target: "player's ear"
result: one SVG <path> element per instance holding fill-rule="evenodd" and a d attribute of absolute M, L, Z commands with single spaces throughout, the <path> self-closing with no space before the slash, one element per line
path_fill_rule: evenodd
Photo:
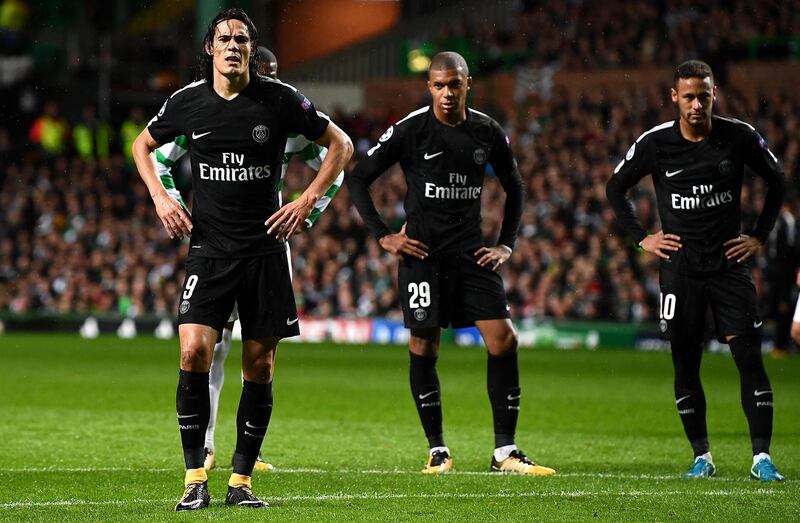
<path fill-rule="evenodd" d="M 470 90 L 472 83 L 472 77 L 468 75 L 466 85 L 467 90 Z"/>
<path fill-rule="evenodd" d="M 717 88 L 715 84 L 712 89 L 712 101 L 716 101 L 717 93 Z"/>
<path fill-rule="evenodd" d="M 677 90 L 673 87 L 672 89 L 671 87 L 671 98 L 674 103 L 677 103 L 678 101 L 678 94 Z"/>

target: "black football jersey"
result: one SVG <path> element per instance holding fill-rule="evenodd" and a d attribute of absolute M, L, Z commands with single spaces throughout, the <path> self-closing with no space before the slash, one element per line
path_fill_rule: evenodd
<path fill-rule="evenodd" d="M 505 215 L 498 242 L 513 248 L 519 228 L 522 206 L 522 184 L 507 137 L 501 127 L 487 115 L 468 108 L 466 120 L 455 126 L 445 125 L 436 118 L 430 105 L 412 112 L 387 130 L 347 179 L 352 201 L 376 239 L 392 232 L 381 219 L 369 195 L 368 186 L 393 164 L 400 163 L 408 186 L 404 204 L 407 222 L 406 235 L 427 244 L 431 256 L 468 251 L 484 245 L 480 227 L 481 196 L 487 165 L 491 165 L 506 193 Z"/>
<path fill-rule="evenodd" d="M 234 99 L 226 100 L 216 93 L 210 83 L 203 80 L 192 83 L 174 93 L 165 103 L 148 127 L 151 135 L 160 144 L 170 143 L 178 135 L 187 136 L 193 179 L 192 234 L 189 255 L 224 258 L 240 258 L 285 250 L 284 242 L 267 235 L 264 221 L 280 207 L 278 185 L 281 174 L 282 157 L 288 133 L 301 134 L 313 141 L 324 135 L 329 120 L 319 115 L 311 102 L 294 88 L 277 80 L 256 76 Z"/>
<path fill-rule="evenodd" d="M 746 166 L 768 183 L 768 190 L 762 213 L 752 234 L 764 242 L 774 224 L 781 205 L 783 193 L 783 173 L 778 161 L 760 135 L 746 122 L 713 115 L 711 132 L 703 141 L 691 142 L 682 137 L 678 120 L 666 122 L 651 129 L 640 136 L 616 167 L 607 187 L 607 195 L 621 225 L 638 244 L 647 234 L 637 220 L 629 203 L 625 198 L 626 191 L 647 175 L 652 176 L 663 233 L 678 234 L 683 247 L 673 254 L 663 267 L 686 273 L 701 273 L 718 271 L 726 266 L 724 242 L 740 236 L 741 218 L 741 191 Z"/>

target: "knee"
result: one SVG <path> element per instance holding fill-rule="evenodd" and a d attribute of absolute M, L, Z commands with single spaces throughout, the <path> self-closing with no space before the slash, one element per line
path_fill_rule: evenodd
<path fill-rule="evenodd" d="M 209 347 L 202 336 L 190 336 L 181 337 L 181 350 L 180 365 L 183 370 L 195 372 L 209 372 L 211 356 L 214 347 Z"/>
<path fill-rule="evenodd" d="M 502 331 L 489 343 L 487 343 L 487 348 L 492 356 L 502 356 L 515 353 L 518 348 L 518 336 L 514 328 L 512 327 Z"/>
<path fill-rule="evenodd" d="M 266 351 L 265 353 L 259 354 L 249 359 L 243 367 L 243 371 L 245 379 L 256 383 L 269 383 L 272 381 L 274 372 L 274 351 Z"/>
<path fill-rule="evenodd" d="M 435 357 L 438 355 L 439 341 L 439 333 L 438 329 L 434 330 L 423 330 L 421 329 L 412 331 L 409 344 L 409 348 L 411 352 L 419 356 L 430 357 Z"/>
<path fill-rule="evenodd" d="M 210 360 L 211 350 L 199 344 L 181 344 L 181 351 L 180 365 L 183 370 L 194 372 L 208 372 L 210 367 Z"/>

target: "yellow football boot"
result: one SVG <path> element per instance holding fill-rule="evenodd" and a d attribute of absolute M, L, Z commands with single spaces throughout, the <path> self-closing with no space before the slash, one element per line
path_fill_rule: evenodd
<path fill-rule="evenodd" d="M 430 453 L 426 467 L 422 469 L 422 473 L 427 474 L 439 474 L 448 472 L 452 467 L 453 461 L 448 450 L 438 450 Z"/>
<path fill-rule="evenodd" d="M 539 476 L 546 476 L 556 474 L 555 470 L 544 466 L 538 465 L 531 460 L 521 451 L 517 449 L 512 451 L 507 458 L 499 462 L 493 456 L 490 469 L 497 472 L 506 472 L 520 474 Z"/>

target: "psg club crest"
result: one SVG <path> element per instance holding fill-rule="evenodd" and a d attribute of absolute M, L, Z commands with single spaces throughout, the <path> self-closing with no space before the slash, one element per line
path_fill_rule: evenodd
<path fill-rule="evenodd" d="M 476 164 L 481 165 L 485 164 L 487 160 L 487 154 L 486 150 L 482 148 L 477 148 L 473 154 L 473 158 Z"/>
<path fill-rule="evenodd" d="M 413 315 L 416 321 L 424 321 L 427 317 L 427 311 L 423 309 L 419 308 L 414 311 Z"/>
<path fill-rule="evenodd" d="M 190 304 L 188 300 L 183 300 L 180 305 L 179 309 L 181 314 L 185 314 L 189 310 L 190 306 Z"/>
<path fill-rule="evenodd" d="M 257 125 L 252 132 L 252 136 L 254 140 L 258 143 L 262 143 L 266 142 L 269 136 L 269 132 L 268 128 L 264 125 Z"/>
<path fill-rule="evenodd" d="M 393 134 L 393 126 L 391 126 L 379 137 L 379 142 L 384 142 L 390 139 Z"/>
<path fill-rule="evenodd" d="M 720 162 L 718 167 L 720 174 L 724 175 L 728 175 L 732 173 L 734 169 L 734 165 L 733 161 L 727 159 Z"/>

